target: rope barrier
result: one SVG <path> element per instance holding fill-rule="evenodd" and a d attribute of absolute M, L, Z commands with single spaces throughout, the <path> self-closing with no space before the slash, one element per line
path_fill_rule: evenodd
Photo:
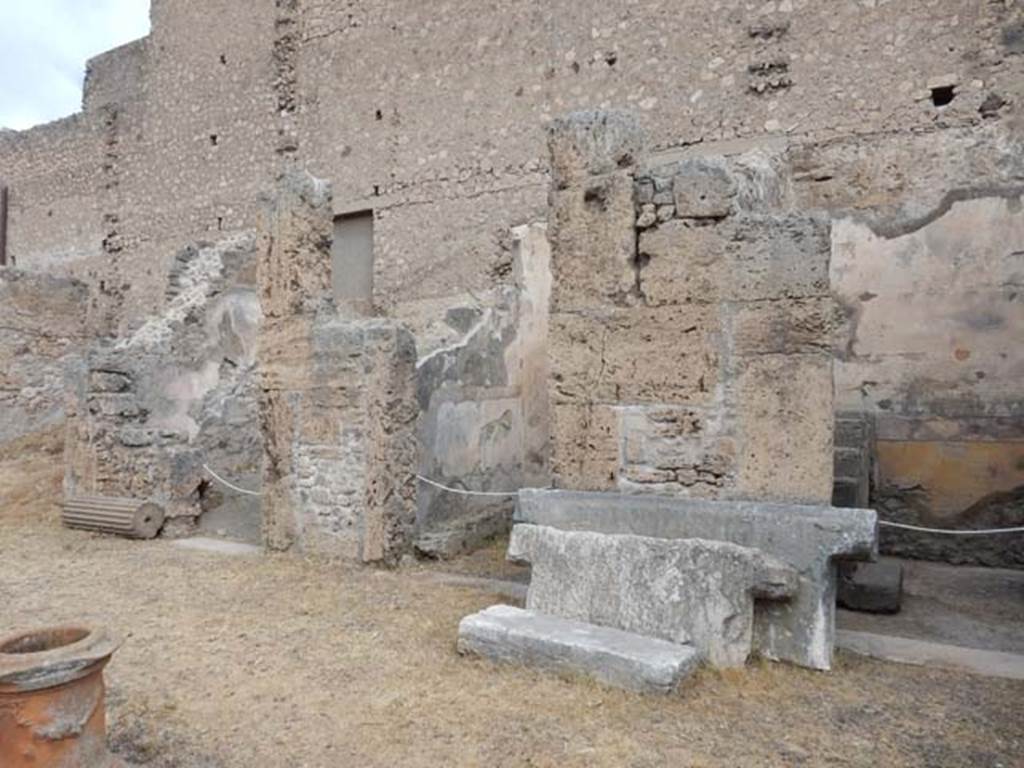
<path fill-rule="evenodd" d="M 934 534 L 947 535 L 975 536 L 980 535 L 992 535 L 1008 533 L 1020 533 L 1024 532 L 1024 527 L 1018 527 L 991 529 L 962 530 L 930 528 L 879 520 L 878 524 L 885 527 L 889 527 Z"/>
<path fill-rule="evenodd" d="M 256 492 L 239 487 L 221 477 L 204 462 L 203 468 L 216 480 L 228 488 L 242 494 L 258 497 L 264 496 L 264 494 L 260 492 Z"/>
<path fill-rule="evenodd" d="M 475 491 L 450 487 L 420 475 L 415 475 L 417 479 L 424 483 L 444 491 L 461 495 L 509 498 L 517 496 L 517 492 L 505 492 Z M 217 481 L 226 487 L 238 493 L 258 497 L 264 496 L 265 494 L 241 488 L 217 474 L 209 465 L 203 463 L 203 468 Z"/>
<path fill-rule="evenodd" d="M 906 524 L 879 520 L 879 526 L 932 534 L 964 536 L 995 535 L 1017 533 L 1024 533 L 1024 527 L 966 530 L 942 529 L 917 526 Z M 451 487 L 417 474 L 416 479 L 426 484 L 446 492 L 460 495 L 508 498 L 517 496 L 518 492 L 477 491 Z M 260 497 L 265 494 L 241 488 L 222 477 L 206 464 L 202 467 L 216 480 L 228 488 L 239 493 L 256 497 Z"/>
<path fill-rule="evenodd" d="M 483 496 L 508 498 L 517 496 L 519 492 L 505 492 L 477 491 L 454 488 L 440 483 L 420 475 L 416 475 L 417 479 L 426 484 L 451 493 L 470 496 Z"/>

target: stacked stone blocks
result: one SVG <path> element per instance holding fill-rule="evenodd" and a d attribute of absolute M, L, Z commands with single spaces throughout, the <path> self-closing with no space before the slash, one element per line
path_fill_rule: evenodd
<path fill-rule="evenodd" d="M 550 343 L 553 465 L 556 485 L 575 489 L 667 492 L 706 498 L 754 498 L 827 503 L 831 495 L 832 409 L 830 334 L 835 311 L 828 287 L 829 229 L 821 218 L 777 211 L 771 180 L 752 182 L 739 161 L 707 156 L 662 161 L 641 159 L 642 138 L 634 120 L 625 114 L 579 113 L 554 123 L 549 136 L 554 178 L 551 195 L 553 288 Z"/>
<path fill-rule="evenodd" d="M 755 603 L 753 648 L 765 657 L 823 670 L 831 668 L 838 566 L 841 562 L 872 560 L 877 556 L 877 516 L 868 509 L 840 509 L 826 506 L 759 502 L 708 500 L 654 495 L 524 489 L 518 496 L 516 523 L 615 537 L 629 536 L 672 541 L 697 539 L 728 543 L 759 552 L 770 559 L 775 559 L 796 570 L 796 588 L 789 599 L 761 599 Z M 577 558 L 563 574 L 563 584 L 570 584 L 576 571 L 589 568 Z M 688 594 L 691 588 L 684 579 L 674 578 L 679 594 Z M 635 588 L 653 590 L 654 580 L 640 580 Z"/>
<path fill-rule="evenodd" d="M 396 560 L 408 548 L 415 519 L 417 442 L 415 432 L 418 409 L 415 397 L 416 344 L 407 328 L 386 319 L 358 316 L 353 307 L 337 306 L 331 296 L 330 251 L 332 225 L 331 194 L 328 185 L 302 172 L 290 171 L 282 179 L 277 197 L 268 205 L 261 229 L 260 287 L 265 320 L 260 332 L 261 420 L 265 451 L 264 494 L 264 534 L 267 545 L 274 549 L 295 548 L 320 555 L 373 562 Z"/>
<path fill-rule="evenodd" d="M 666 539 L 633 535 L 560 530 L 552 527 L 520 524 L 514 527 L 508 553 L 509 559 L 533 565 L 526 609 L 695 647 L 699 657 L 714 667 L 742 667 L 753 649 L 754 600 L 789 600 L 799 587 L 797 570 L 759 550 L 720 541 L 700 539 Z"/>

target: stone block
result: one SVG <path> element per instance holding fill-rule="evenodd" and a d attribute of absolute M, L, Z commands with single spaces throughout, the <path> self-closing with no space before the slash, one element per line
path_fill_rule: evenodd
<path fill-rule="evenodd" d="M 510 526 L 510 513 L 507 504 L 503 502 L 471 515 L 463 515 L 445 522 L 435 523 L 426 528 L 419 526 L 415 541 L 415 548 L 417 552 L 431 559 L 452 559 L 460 555 L 475 551 L 497 537 L 508 533 Z"/>
<path fill-rule="evenodd" d="M 649 305 L 699 302 L 777 300 L 783 298 L 829 298 L 828 266 L 831 247 L 827 222 L 810 217 L 793 215 L 779 216 L 745 214 L 731 218 L 714 226 L 699 226 L 693 222 L 676 219 L 645 230 L 640 235 L 638 247 L 641 289 Z"/>
<path fill-rule="evenodd" d="M 611 466 L 590 489 L 657 490 L 697 495 L 828 502 L 832 483 L 832 326 L 837 316 L 829 288 L 830 230 L 826 218 L 790 213 L 756 213 L 776 191 L 775 171 L 759 160 L 742 163 L 720 157 L 662 159 L 656 168 L 590 161 L 595 148 L 619 146 L 598 141 L 585 124 L 561 127 L 568 134 L 552 142 L 552 164 L 570 169 L 556 172 L 551 194 L 552 293 L 549 342 L 550 403 L 613 406 L 622 414 L 639 407 L 702 408 L 716 434 L 697 437 L 665 435 L 658 425 L 631 420 L 617 460 L 603 444 L 601 460 Z M 586 453 L 586 440 L 562 447 L 557 441 L 568 433 L 555 425 L 552 454 Z M 582 488 L 594 480 L 576 472 L 569 484 Z M 588 461 L 582 454 L 571 459 L 578 467 Z"/>
<path fill-rule="evenodd" d="M 632 178 L 624 172 L 588 178 L 585 185 L 552 192 L 549 232 L 557 253 L 551 264 L 553 279 L 551 305 L 553 310 L 562 311 L 614 305 L 627 302 L 636 285 L 635 261 L 636 241 Z"/>
<path fill-rule="evenodd" d="M 548 142 L 550 155 L 552 159 L 552 173 L 556 188 L 563 189 L 589 175 L 601 175 L 619 171 L 634 164 L 643 146 L 643 134 L 636 116 L 629 112 L 607 111 L 581 111 L 553 121 L 548 125 Z"/>
<path fill-rule="evenodd" d="M 827 219 L 795 214 L 779 215 L 748 215 L 732 218 L 714 228 L 721 236 L 730 239 L 730 272 L 727 285 L 729 299 L 741 301 L 767 299 L 821 297 L 828 296 L 830 291 L 829 266 L 831 251 L 830 227 Z"/>
<path fill-rule="evenodd" d="M 834 450 L 834 458 L 833 463 L 835 476 L 840 477 L 860 478 L 867 476 L 869 469 L 869 458 L 862 449 L 854 448 L 849 448 L 836 446 Z"/>
<path fill-rule="evenodd" d="M 871 423 L 867 417 L 858 414 L 844 417 L 840 416 L 835 419 L 835 445 L 845 447 L 869 447 L 872 436 Z"/>
<path fill-rule="evenodd" d="M 549 234 L 553 248 L 551 308 L 564 311 L 636 302 L 635 258 L 636 254 L 634 183 L 631 169 L 642 144 L 642 135 L 634 116 L 616 112 L 580 112 L 552 122 L 549 128 L 549 145 L 554 185 L 549 198 Z"/>
<path fill-rule="evenodd" d="M 274 197 L 265 201 L 260 222 L 258 276 L 261 291 L 260 302 L 264 316 L 271 319 L 315 311 L 332 298 L 330 248 L 333 236 L 332 192 L 330 185 L 302 170 L 293 169 L 282 175 Z"/>
<path fill-rule="evenodd" d="M 122 393 L 131 391 L 133 382 L 131 376 L 124 372 L 101 370 L 90 370 L 88 388 L 90 392 L 99 393 Z"/>
<path fill-rule="evenodd" d="M 715 162 L 712 158 L 699 158 L 683 162 L 679 173 L 673 179 L 674 200 L 677 216 L 682 218 L 705 219 L 721 219 L 730 214 L 737 189 L 736 185 L 726 169 L 724 161 Z"/>
<path fill-rule="evenodd" d="M 813 297 L 802 299 L 742 302 L 736 305 L 730 319 L 733 348 L 736 355 L 772 354 L 798 355 L 803 354 L 830 354 L 833 342 L 832 334 L 835 323 L 837 307 L 831 297 Z"/>
<path fill-rule="evenodd" d="M 695 226 L 680 220 L 672 220 L 640 233 L 638 248 L 640 262 L 643 266 L 640 272 L 640 285 L 649 305 L 657 305 L 690 302 L 704 303 L 714 302 L 724 295 L 725 283 L 729 275 L 730 241 L 719 234 L 715 228 Z"/>
<path fill-rule="evenodd" d="M 527 608 L 539 612 L 611 627 L 680 644 L 691 641 L 702 657 L 715 667 L 742 667 L 752 649 L 754 598 L 778 600 L 792 596 L 797 588 L 797 571 L 763 552 L 726 542 L 697 539 L 673 539 L 561 530 L 549 526 L 515 525 L 508 550 L 508 559 L 532 565 Z"/>
<path fill-rule="evenodd" d="M 619 410 L 622 442 L 620 488 L 642 486 L 649 490 L 709 497 L 733 485 L 735 473 L 736 444 L 734 438 L 724 433 L 721 422 L 711 409 L 689 406 L 623 406 Z"/>
<path fill-rule="evenodd" d="M 617 308 L 594 314 L 556 313 L 550 317 L 551 338 L 549 351 L 552 381 L 551 402 L 584 401 L 608 403 L 698 403 L 710 400 L 717 378 L 718 354 L 718 323 L 712 307 L 700 306 L 682 306 Z"/>
<path fill-rule="evenodd" d="M 794 567 L 800 573 L 797 595 L 790 602 L 764 602 L 755 604 L 754 647 L 765 656 L 819 669 L 830 669 L 834 639 L 834 618 L 836 587 L 836 560 L 873 560 L 877 554 L 877 518 L 874 510 L 844 509 L 822 506 L 742 501 L 715 501 L 651 495 L 632 495 L 525 489 L 519 492 L 515 521 L 570 530 L 676 539 L 701 538 L 732 543 L 760 550 Z"/>
<path fill-rule="evenodd" d="M 834 481 L 831 504 L 835 507 L 852 508 L 863 508 L 869 503 L 869 484 L 866 477 L 861 479 L 837 477 Z"/>
<path fill-rule="evenodd" d="M 503 605 L 497 605 L 462 619 L 459 626 L 457 648 L 460 653 L 477 655 L 499 662 L 537 668 L 564 674 L 586 676 L 606 685 L 642 693 L 671 694 L 699 665 L 699 656 L 694 648 L 625 632 Z"/>
<path fill-rule="evenodd" d="M 832 361 L 828 355 L 763 355 L 746 358 L 740 362 L 733 386 L 738 421 L 742 426 L 742 438 L 739 450 L 736 491 L 739 497 L 828 504 L 833 488 L 832 430 L 833 410 Z"/>
<path fill-rule="evenodd" d="M 654 204 L 655 189 L 653 180 L 647 179 L 636 182 L 635 191 L 635 199 L 637 204 L 642 206 Z"/>
<path fill-rule="evenodd" d="M 551 408 L 552 449 L 551 464 L 553 478 L 560 487 L 583 489 L 609 489 L 615 487 L 619 468 L 619 424 L 617 414 L 610 406 L 589 404 L 557 404 Z"/>
<path fill-rule="evenodd" d="M 898 613 L 901 608 L 903 584 L 903 567 L 900 563 L 891 561 L 868 563 L 845 563 L 840 565 L 837 596 L 837 604 L 850 610 L 870 613 L 891 614 Z"/>

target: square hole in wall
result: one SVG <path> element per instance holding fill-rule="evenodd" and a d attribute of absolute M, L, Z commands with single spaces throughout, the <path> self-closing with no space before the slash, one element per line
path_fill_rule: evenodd
<path fill-rule="evenodd" d="M 337 216 L 334 221 L 334 236 L 331 250 L 332 290 L 336 302 L 372 301 L 374 258 L 374 215 L 372 209 Z"/>

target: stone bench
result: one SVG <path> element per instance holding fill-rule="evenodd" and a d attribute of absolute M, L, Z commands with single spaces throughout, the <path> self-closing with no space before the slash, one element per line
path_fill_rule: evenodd
<path fill-rule="evenodd" d="M 478 655 L 494 661 L 533 667 L 556 672 L 588 676 L 604 684 L 642 693 L 671 693 L 699 664 L 699 655 L 692 646 L 675 644 L 618 630 L 551 616 L 504 605 L 497 605 L 467 617 L 460 622 L 457 648 L 460 653 Z"/>
<path fill-rule="evenodd" d="M 508 552 L 509 559 L 533 565 L 526 606 L 533 611 L 604 626 L 680 644 L 692 643 L 702 658 L 714 667 L 735 667 L 744 665 L 753 647 L 754 598 L 780 600 L 791 598 L 797 590 L 797 573 L 792 567 L 758 550 L 726 542 L 697 539 L 671 539 L 562 530 L 545 526 L 521 524 L 514 526 Z"/>
<path fill-rule="evenodd" d="M 830 669 L 833 651 L 837 560 L 873 560 L 877 554 L 877 515 L 870 510 L 794 504 L 735 501 L 714 501 L 658 496 L 528 489 L 519 492 L 515 521 L 567 530 L 632 535 L 668 539 L 710 539 L 762 550 L 795 568 L 799 575 L 797 592 L 789 602 L 760 601 L 755 604 L 753 647 L 767 657 L 818 669 Z"/>

